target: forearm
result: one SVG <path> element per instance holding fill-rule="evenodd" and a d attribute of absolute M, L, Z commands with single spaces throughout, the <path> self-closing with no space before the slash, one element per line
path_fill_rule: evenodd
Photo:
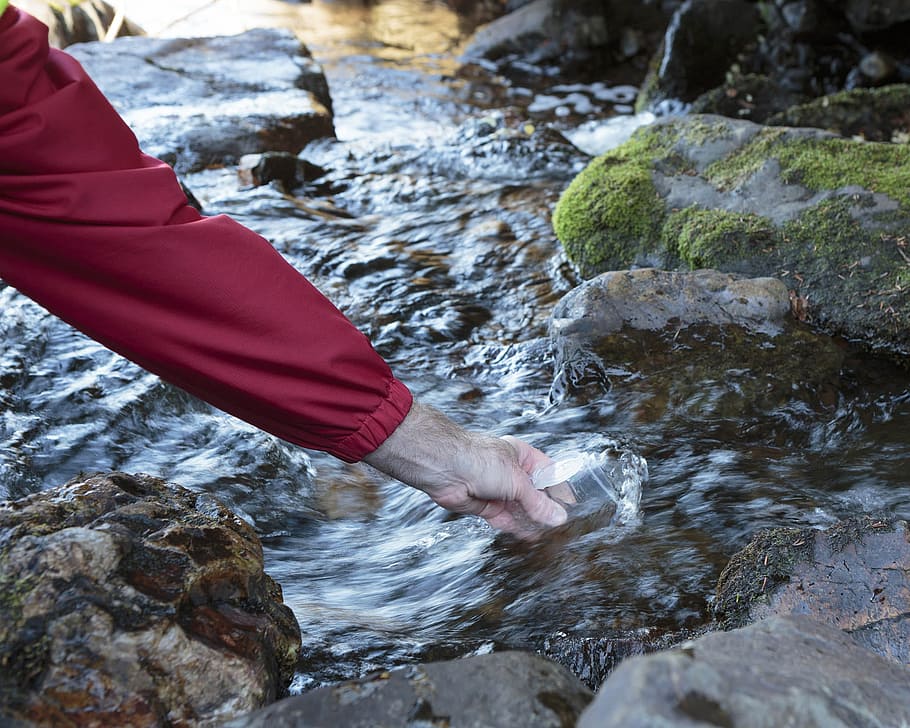
<path fill-rule="evenodd" d="M 0 48 L 0 240 L 0 276 L 57 315 L 127 358 L 220 408 L 286 440 L 356 462 L 379 445 L 410 409 L 411 396 L 358 330 L 261 237 L 224 216 L 204 218 L 189 206 L 170 167 L 141 153 L 135 137 L 77 63 L 65 54 L 48 48 L 46 27 L 11 6 L 0 20 L 4 28 Z"/>

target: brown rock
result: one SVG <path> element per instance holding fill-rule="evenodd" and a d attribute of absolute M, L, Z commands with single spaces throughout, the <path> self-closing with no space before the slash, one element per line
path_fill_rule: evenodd
<path fill-rule="evenodd" d="M 210 725 L 266 704 L 279 696 L 290 682 L 300 645 L 299 629 L 291 611 L 282 603 L 280 589 L 263 571 L 262 547 L 252 528 L 212 498 L 151 477 L 115 473 L 79 479 L 20 500 L 0 504 L 0 716 L 41 726 L 103 726 Z"/>

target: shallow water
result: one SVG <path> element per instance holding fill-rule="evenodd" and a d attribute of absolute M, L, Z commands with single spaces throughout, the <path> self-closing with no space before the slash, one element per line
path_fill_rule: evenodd
<path fill-rule="evenodd" d="M 731 376 L 689 382 L 683 353 L 668 390 L 656 374 L 616 370 L 590 382 L 557 370 L 546 324 L 555 302 L 578 282 L 552 233 L 549 217 L 572 162 L 529 168 L 491 150 L 479 156 L 461 124 L 504 109 L 491 123 L 513 131 L 530 122 L 589 132 L 618 110 L 606 103 L 595 113 L 564 112 L 541 98 L 582 93 L 594 101 L 608 87 L 576 86 L 543 67 L 513 82 L 493 69 L 459 70 L 452 56 L 464 23 L 436 2 L 332 3 L 284 6 L 282 21 L 296 27 L 326 70 L 335 106 L 339 142 L 314 145 L 305 155 L 329 170 L 325 178 L 291 196 L 274 187 L 243 188 L 234 169 L 205 171 L 186 180 L 208 212 L 228 212 L 263 234 L 362 328 L 415 394 L 470 428 L 519 436 L 552 453 L 618 439 L 646 457 L 650 473 L 638 520 L 621 527 L 603 513 L 590 513 L 535 543 L 516 543 L 472 519 L 454 519 L 433 506 L 424 496 L 367 470 L 289 446 L 228 417 L 155 379 L 68 328 L 9 288 L 0 290 L 0 331 L 5 342 L 0 367 L 0 495 L 15 497 L 65 481 L 80 471 L 114 469 L 149 473 L 216 494 L 256 526 L 265 544 L 268 571 L 278 580 L 303 629 L 304 649 L 295 690 L 407 662 L 507 647 L 539 648 L 552 632 L 586 635 L 624 634 L 631 630 L 697 626 L 709 617 L 712 592 L 721 567 L 757 528 L 782 525 L 823 525 L 858 510 L 910 516 L 910 496 L 904 469 L 910 455 L 910 388 L 906 374 L 880 362 L 846 352 L 842 370 L 821 384 L 794 382 L 791 396 L 757 403 L 742 382 L 767 376 L 743 361 Z M 316 24 L 321 13 L 339 21 L 328 30 Z"/>

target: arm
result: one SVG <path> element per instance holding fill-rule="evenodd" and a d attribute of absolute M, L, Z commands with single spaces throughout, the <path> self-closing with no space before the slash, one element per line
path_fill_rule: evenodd
<path fill-rule="evenodd" d="M 0 277 L 78 329 L 164 379 L 262 429 L 301 446 L 326 451 L 349 462 L 364 459 L 381 470 L 427 492 L 440 505 L 460 513 L 478 514 L 496 526 L 515 529 L 527 520 L 551 525 L 565 518 L 559 506 L 531 487 L 527 473 L 545 456 L 524 443 L 468 433 L 431 408 L 412 404 L 412 396 L 370 345 L 369 341 L 264 239 L 225 216 L 205 218 L 189 207 L 170 167 L 142 153 L 132 133 L 73 58 L 47 48 L 47 28 L 12 6 L 0 19 L 0 211 Z"/>

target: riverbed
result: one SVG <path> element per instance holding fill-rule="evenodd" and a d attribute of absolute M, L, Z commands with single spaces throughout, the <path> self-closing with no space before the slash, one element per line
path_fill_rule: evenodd
<path fill-rule="evenodd" d="M 0 497 L 18 497 L 65 481 L 81 471 L 118 470 L 149 473 L 217 495 L 257 528 L 266 550 L 266 565 L 301 624 L 304 646 L 295 691 L 403 663 L 509 648 L 539 649 L 548 635 L 630 635 L 697 627 L 709 620 L 714 583 L 727 560 L 760 527 L 822 525 L 861 511 L 910 517 L 905 465 L 910 457 L 910 381 L 905 371 L 836 341 L 845 358 L 838 375 L 815 387 L 793 382 L 793 397 L 767 406 L 736 399 L 739 378 L 766 376 L 743 361 L 734 376 L 694 382 L 688 398 L 662 398 L 645 375 L 615 371 L 594 386 L 558 369 L 547 327 L 554 304 L 580 281 L 552 233 L 549 215 L 567 181 L 565 165 L 532 174 L 498 156 L 472 157 L 470 135 L 481 121 L 505 134 L 533 133 L 548 125 L 582 142 L 619 138 L 640 121 L 630 115 L 627 78 L 563 78 L 554 67 L 529 67 L 509 78 L 493 65 L 464 67 L 456 58 L 468 25 L 439 2 L 404 1 L 270 3 L 270 22 L 296 30 L 325 70 L 333 100 L 338 141 L 316 143 L 303 155 L 328 171 L 324 177 L 288 195 L 277 186 L 246 187 L 233 169 L 206 170 L 185 179 L 207 213 L 228 213 L 264 235 L 363 329 L 417 397 L 442 409 L 468 428 L 518 436 L 551 453 L 578 448 L 617 448 L 645 458 L 648 471 L 638 517 L 623 525 L 592 513 L 529 544 L 500 536 L 475 519 L 450 517 L 421 495 L 366 468 L 295 448 L 224 415 L 138 369 L 61 323 L 11 289 L 0 289 Z M 187 32 L 189 18 L 169 26 L 168 33 Z"/>

